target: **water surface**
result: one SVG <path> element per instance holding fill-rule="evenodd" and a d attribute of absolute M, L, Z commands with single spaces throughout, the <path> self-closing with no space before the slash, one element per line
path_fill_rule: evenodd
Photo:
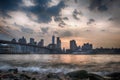
<path fill-rule="evenodd" d="M 62 54 L 53 54 L 49 55 L 47 54 L 43 55 L 39 54 L 29 54 L 25 55 L 0 55 L 0 69 L 3 69 L 17 67 L 20 71 L 24 70 L 29 71 L 34 71 L 43 72 L 41 73 L 46 72 L 65 72 L 63 73 L 69 72 L 75 70 L 82 69 L 92 72 L 111 72 L 120 71 L 120 55 L 78 55 Z"/>

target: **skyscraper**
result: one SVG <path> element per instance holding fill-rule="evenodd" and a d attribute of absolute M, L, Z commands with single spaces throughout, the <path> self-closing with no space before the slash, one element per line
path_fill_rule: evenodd
<path fill-rule="evenodd" d="M 44 47 L 44 39 L 41 39 L 41 47 Z"/>
<path fill-rule="evenodd" d="M 33 45 L 35 44 L 34 38 L 30 38 L 30 44 Z"/>
<path fill-rule="evenodd" d="M 41 41 L 37 44 L 39 45 L 37 46 L 44 47 L 44 40 L 42 38 Z"/>
<path fill-rule="evenodd" d="M 16 39 L 14 38 L 10 41 L 16 43 Z"/>
<path fill-rule="evenodd" d="M 23 37 L 19 39 L 18 42 L 21 43 L 26 44 L 27 43 L 25 38 Z"/>
<path fill-rule="evenodd" d="M 57 49 L 61 49 L 61 41 L 59 37 L 57 37 L 57 41 L 55 42 L 57 42 L 56 47 Z"/>
<path fill-rule="evenodd" d="M 55 36 L 53 34 L 52 39 L 52 44 L 55 44 Z"/>
<path fill-rule="evenodd" d="M 93 46 L 93 45 L 88 43 L 84 43 L 82 47 L 82 49 L 83 51 L 92 50 Z"/>
<path fill-rule="evenodd" d="M 77 49 L 76 41 L 75 40 L 71 40 L 70 43 L 70 50 L 74 51 L 75 50 Z"/>

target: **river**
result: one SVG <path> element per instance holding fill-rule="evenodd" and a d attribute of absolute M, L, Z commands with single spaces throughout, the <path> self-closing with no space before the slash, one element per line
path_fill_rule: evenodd
<path fill-rule="evenodd" d="M 21 71 L 36 71 L 41 73 L 52 72 L 62 72 L 66 73 L 72 71 L 81 69 L 82 70 L 86 70 L 90 72 L 112 72 L 119 71 L 120 73 L 120 55 L 80 55 L 64 54 L 24 54 L 26 55 L 22 54 L 20 55 L 4 54 L 6 55 L 2 54 L 0 56 L 0 69 L 14 68 L 18 68 Z"/>

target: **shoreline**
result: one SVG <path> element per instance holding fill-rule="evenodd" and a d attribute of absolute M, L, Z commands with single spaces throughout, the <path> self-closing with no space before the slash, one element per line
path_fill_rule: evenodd
<path fill-rule="evenodd" d="M 78 54 L 80 53 L 76 54 L 66 53 L 53 53 L 47 54 L 49 53 L 44 53 L 38 54 L 40 53 L 36 54 L 38 53 L 0 53 L 0 55 L 29 55 L 27 54 L 34 55 L 55 55 L 53 54 L 58 55 L 120 55 L 120 53 L 95 53 L 83 54 L 85 53 L 82 54 Z"/>
<path fill-rule="evenodd" d="M 25 71 L 20 71 L 16 68 L 9 68 L 11 69 L 1 70 L 0 71 L 0 80 L 7 80 L 5 79 L 9 80 L 13 79 L 11 80 L 74 80 L 72 79 L 79 80 L 79 79 L 82 80 L 80 79 L 85 80 L 119 80 L 120 76 L 120 72 L 115 72 L 109 73 L 102 75 L 98 74 L 94 72 L 89 72 L 85 70 L 77 70 L 66 73 L 61 73 L 63 72 L 57 73 L 54 72 L 50 73 L 52 72 L 44 73 L 33 72 Z"/>

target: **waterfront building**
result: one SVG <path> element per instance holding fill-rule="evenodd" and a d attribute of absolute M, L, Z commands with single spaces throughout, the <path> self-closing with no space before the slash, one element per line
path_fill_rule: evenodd
<path fill-rule="evenodd" d="M 41 39 L 41 41 L 39 41 L 38 46 L 43 47 L 44 47 L 44 39 Z"/>
<path fill-rule="evenodd" d="M 23 37 L 19 39 L 18 42 L 24 44 L 28 43 L 27 42 L 25 38 Z"/>
<path fill-rule="evenodd" d="M 70 43 L 70 49 L 71 51 L 75 51 L 77 49 L 77 45 L 75 40 L 71 40 Z"/>
<path fill-rule="evenodd" d="M 14 38 L 10 41 L 16 43 L 17 42 L 15 38 Z"/>
<path fill-rule="evenodd" d="M 93 48 L 92 44 L 86 43 L 84 43 L 82 47 L 82 51 L 86 51 L 94 49 Z"/>
<path fill-rule="evenodd" d="M 53 34 L 52 39 L 52 44 L 55 44 L 55 36 Z"/>
<path fill-rule="evenodd" d="M 59 37 L 57 37 L 57 41 L 55 42 L 57 42 L 56 47 L 57 49 L 61 49 L 61 41 Z"/>
<path fill-rule="evenodd" d="M 35 45 L 35 43 L 34 38 L 30 38 L 30 43 L 28 44 Z"/>

